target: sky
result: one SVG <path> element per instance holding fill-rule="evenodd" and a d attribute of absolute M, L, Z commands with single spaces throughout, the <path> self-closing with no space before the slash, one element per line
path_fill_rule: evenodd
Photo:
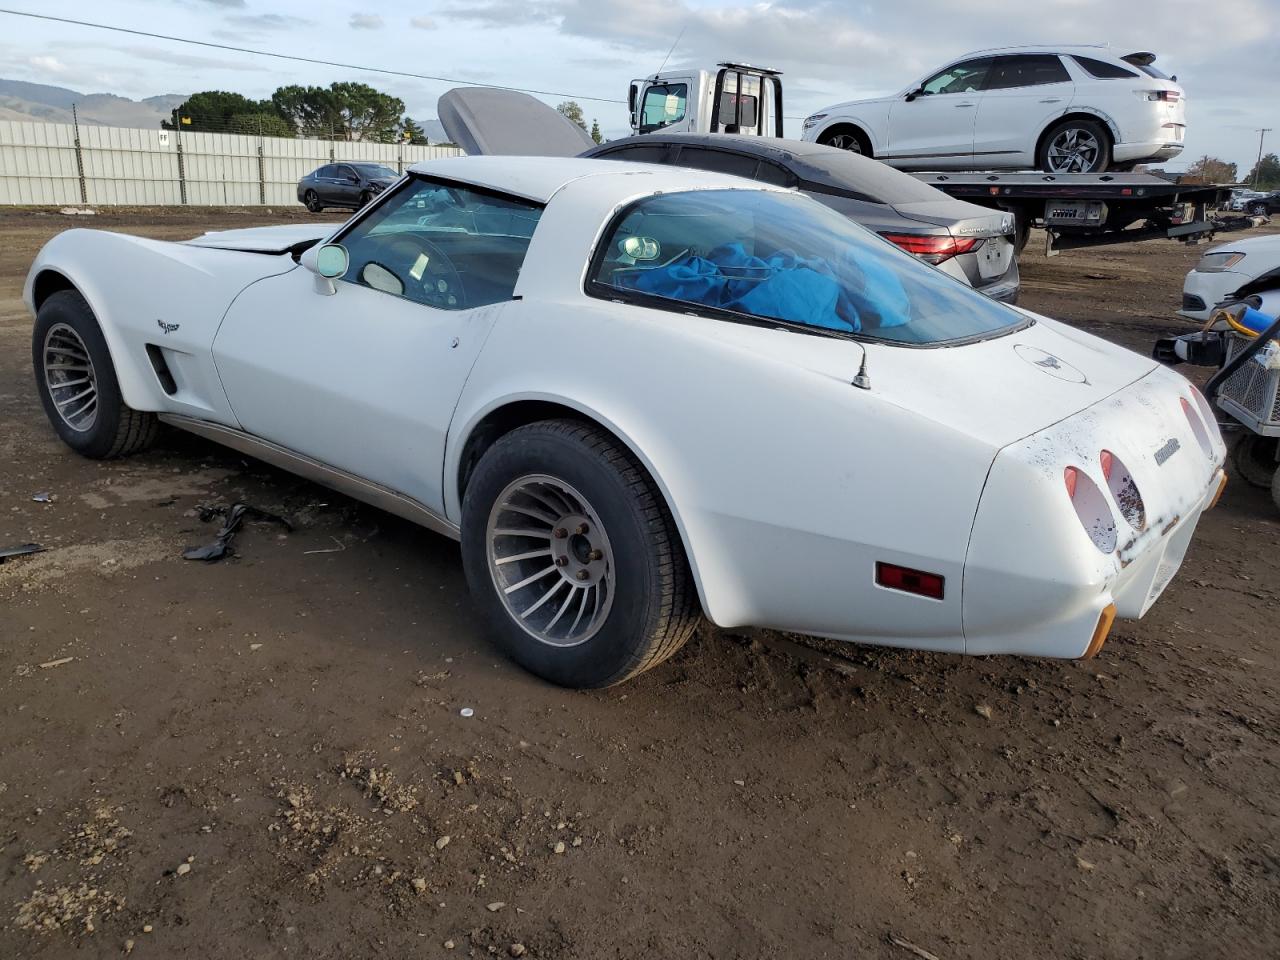
<path fill-rule="evenodd" d="M 1160 68 L 1176 76 L 1187 92 L 1188 128 L 1183 156 L 1165 167 L 1176 170 L 1205 153 L 1238 163 L 1242 177 L 1257 157 L 1259 127 L 1273 127 L 1267 151 L 1280 152 L 1280 62 L 1274 47 L 1280 32 L 1280 0 L 897 0 L 890 2 L 671 0 L 649 4 L 626 0 L 384 0 L 376 5 L 310 0 L 3 0 L 4 6 L 158 33 L 479 82 L 531 87 L 574 96 L 609 139 L 627 134 L 626 104 L 592 99 L 625 101 L 629 80 L 654 72 L 670 52 L 669 66 L 711 67 L 720 60 L 746 61 L 783 70 L 787 116 L 802 117 L 834 102 L 894 92 L 970 50 L 1027 43 L 1109 43 L 1116 53 L 1154 51 Z M 414 118 L 434 118 L 436 98 L 453 84 L 394 77 L 284 61 L 0 14 L 0 76 L 140 99 L 154 95 L 223 88 L 261 99 L 281 85 L 359 80 L 401 97 Z M 799 120 L 790 120 L 786 135 L 799 136 Z M 563 97 L 543 96 L 552 105 Z"/>

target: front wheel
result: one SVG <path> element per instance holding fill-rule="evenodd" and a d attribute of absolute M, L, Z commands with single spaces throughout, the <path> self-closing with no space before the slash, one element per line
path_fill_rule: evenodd
<path fill-rule="evenodd" d="M 1246 432 L 1236 444 L 1233 453 L 1233 463 L 1236 469 L 1236 473 L 1251 485 L 1263 489 L 1273 489 L 1273 477 L 1280 462 L 1278 458 L 1277 439 Z"/>
<path fill-rule="evenodd" d="M 1039 170 L 1052 173 L 1099 173 L 1107 171 L 1110 161 L 1110 139 L 1100 123 L 1082 119 L 1070 119 L 1062 122 L 1050 129 L 1043 139 L 1037 159 Z"/>
<path fill-rule="evenodd" d="M 544 679 L 566 687 L 597 688 L 617 684 L 667 659 L 687 641 L 701 617 L 697 597 L 674 521 L 652 479 L 630 453 L 600 427 L 567 420 L 548 420 L 521 427 L 495 441 L 478 463 L 464 494 L 461 549 L 469 587 L 493 626 L 497 642 L 522 666 Z"/>
<path fill-rule="evenodd" d="M 154 414 L 131 409 L 124 403 L 106 340 L 87 302 L 76 291 L 66 290 L 53 293 L 40 307 L 33 332 L 32 351 L 37 388 L 47 416 L 60 438 L 76 452 L 93 459 L 107 459 L 139 453 L 153 442 L 160 428 Z"/>
<path fill-rule="evenodd" d="M 1249 215 L 1256 216 L 1263 216 L 1267 215 L 1267 207 L 1262 204 L 1254 204 L 1249 207 L 1248 211 Z"/>
<path fill-rule="evenodd" d="M 823 145 L 830 146 L 857 154 L 870 156 L 871 152 L 869 143 L 858 131 L 848 128 L 837 128 L 821 135 L 818 142 Z"/>
<path fill-rule="evenodd" d="M 312 190 L 307 190 L 304 196 L 304 200 L 306 207 L 309 212 L 316 213 L 322 212 L 324 208 L 316 191 Z"/>

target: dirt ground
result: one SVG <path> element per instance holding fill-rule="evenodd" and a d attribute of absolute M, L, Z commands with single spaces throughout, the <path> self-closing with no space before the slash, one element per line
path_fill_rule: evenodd
<path fill-rule="evenodd" d="M 751 637 L 706 628 L 671 662 L 616 690 L 568 693 L 527 676 L 491 649 L 467 596 L 454 543 L 195 438 L 175 434 L 138 459 L 100 464 L 75 457 L 57 442 L 34 395 L 22 278 L 39 246 L 58 230 L 85 225 L 169 238 L 304 215 L 298 212 L 147 210 L 77 218 L 19 210 L 0 215 L 0 546 L 38 540 L 48 552 L 0 565 L 0 957 L 407 958 L 506 955 L 540 958 L 1199 958 L 1280 957 L 1280 659 L 1276 656 L 1280 517 L 1267 496 L 1237 480 L 1202 524 L 1183 571 L 1143 622 L 1121 622 L 1096 661 L 1064 662 L 913 654 L 767 634 Z M 1156 335 L 1191 325 L 1174 317 L 1184 273 L 1204 249 L 1159 242 L 1044 259 L 1032 246 L 1024 260 L 1025 304 L 1147 353 Z M 239 559 L 210 566 L 181 560 L 182 549 L 211 539 L 193 508 L 241 499 L 290 517 L 294 532 L 252 523 L 238 537 Z"/>

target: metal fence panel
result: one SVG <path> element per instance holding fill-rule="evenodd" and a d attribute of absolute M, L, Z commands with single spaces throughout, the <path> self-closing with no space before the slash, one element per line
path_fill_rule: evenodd
<path fill-rule="evenodd" d="M 83 201 L 98 205 L 278 205 L 297 203 L 296 181 L 323 163 L 344 160 L 378 162 L 402 172 L 411 164 L 462 152 L 450 147 L 276 138 L 245 135 L 121 128 L 82 125 L 78 129 L 70 124 L 0 121 L 0 205 L 70 205 Z"/>

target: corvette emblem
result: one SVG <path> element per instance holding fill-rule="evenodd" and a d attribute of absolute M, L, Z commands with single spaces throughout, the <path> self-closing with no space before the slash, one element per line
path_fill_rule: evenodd
<path fill-rule="evenodd" d="M 1155 452 L 1154 457 L 1157 465 L 1162 466 L 1174 454 L 1180 449 L 1180 444 L 1177 438 L 1170 438 Z"/>
<path fill-rule="evenodd" d="M 1064 360 L 1041 349 L 1024 344 L 1015 344 L 1014 349 L 1020 357 L 1043 372 L 1058 379 L 1073 383 L 1088 384 L 1088 379 L 1084 373 Z"/>
<path fill-rule="evenodd" d="M 162 331 L 166 335 L 179 329 L 179 324 L 174 323 L 172 324 L 164 322 L 163 320 L 157 319 L 157 323 Z"/>

